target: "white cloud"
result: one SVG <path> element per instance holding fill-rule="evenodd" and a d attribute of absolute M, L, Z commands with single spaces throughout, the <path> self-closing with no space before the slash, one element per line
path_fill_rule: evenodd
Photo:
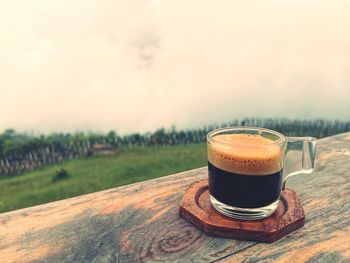
<path fill-rule="evenodd" d="M 125 1 L 55 1 L 0 1 L 0 130 L 7 127 L 42 131 L 92 129 L 108 130 L 113 128 L 121 132 L 146 131 L 173 124 L 185 127 L 249 116 L 266 117 L 316 117 L 349 119 L 350 105 L 350 21 L 348 17 L 350 5 L 347 1 L 245 1 L 170 1 L 166 0 L 154 1 L 139 0 Z"/>

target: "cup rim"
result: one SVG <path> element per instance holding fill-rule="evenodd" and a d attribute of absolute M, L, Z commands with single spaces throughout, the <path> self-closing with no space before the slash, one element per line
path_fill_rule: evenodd
<path fill-rule="evenodd" d="M 228 127 L 215 129 L 209 132 L 206 137 L 207 138 L 207 142 L 213 142 L 223 144 L 227 144 L 225 141 L 225 143 L 216 139 L 215 140 L 215 135 L 222 132 L 229 131 L 240 131 L 238 130 L 247 131 L 257 131 L 259 135 L 259 132 L 264 132 L 269 133 L 275 135 L 279 137 L 279 139 L 270 143 L 267 143 L 267 145 L 280 145 L 286 142 L 286 136 L 276 131 L 270 129 L 258 127 L 250 126 L 231 126 L 233 127 Z"/>

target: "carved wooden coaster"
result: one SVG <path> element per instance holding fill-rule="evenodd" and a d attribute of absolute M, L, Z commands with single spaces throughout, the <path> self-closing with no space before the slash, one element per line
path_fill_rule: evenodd
<path fill-rule="evenodd" d="M 268 217 L 260 220 L 250 221 L 244 221 L 230 218 L 223 215 L 218 212 L 211 206 L 209 198 L 208 180 L 206 179 L 194 183 L 187 189 L 180 204 L 179 215 L 195 225 L 209 235 L 223 237 L 245 240 L 271 243 L 277 240 L 295 230 L 303 226 L 305 217 L 303 208 L 297 195 L 293 190 L 285 189 L 281 196 L 281 201 L 275 213 Z"/>

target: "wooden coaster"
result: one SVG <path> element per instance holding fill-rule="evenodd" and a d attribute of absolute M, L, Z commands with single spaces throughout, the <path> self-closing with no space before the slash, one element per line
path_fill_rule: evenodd
<path fill-rule="evenodd" d="M 277 240 L 295 230 L 303 226 L 305 217 L 301 203 L 297 195 L 293 190 L 285 189 L 281 196 L 281 201 L 275 213 L 269 217 L 260 220 L 250 221 L 244 221 L 230 218 L 223 215 L 218 212 L 211 206 L 209 198 L 208 180 L 206 179 L 194 183 L 187 189 L 180 204 L 179 215 L 195 225 L 209 235 L 223 237 L 245 240 L 271 243 Z"/>

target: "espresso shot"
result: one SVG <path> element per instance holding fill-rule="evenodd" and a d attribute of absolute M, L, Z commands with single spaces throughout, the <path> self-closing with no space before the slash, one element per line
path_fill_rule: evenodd
<path fill-rule="evenodd" d="M 279 146 L 274 141 L 257 134 L 224 134 L 215 136 L 215 140 L 208 145 L 208 160 L 209 186 L 210 194 L 217 200 L 223 204 L 239 208 L 258 208 L 267 206 L 278 200 L 281 191 L 283 158 L 283 152 Z"/>

